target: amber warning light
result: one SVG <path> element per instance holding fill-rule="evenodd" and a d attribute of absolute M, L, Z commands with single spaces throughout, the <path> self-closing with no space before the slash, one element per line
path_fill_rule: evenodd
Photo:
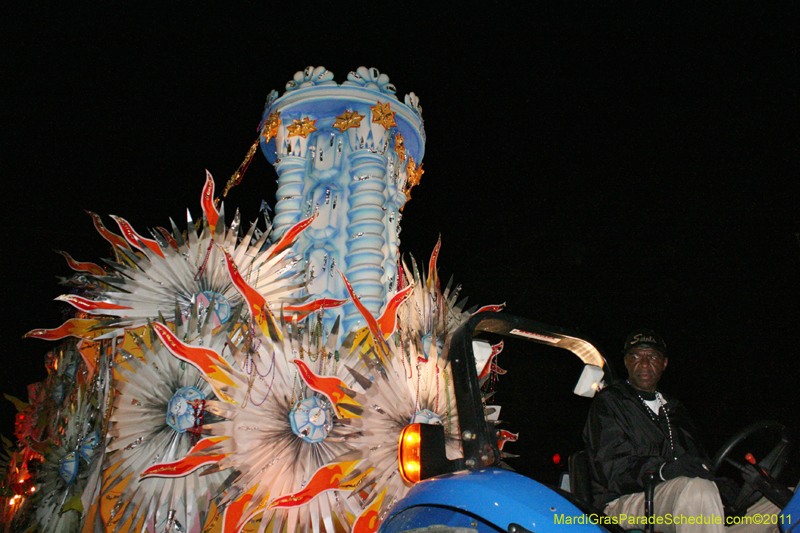
<path fill-rule="evenodd" d="M 411 483 L 416 483 L 420 481 L 421 464 L 420 449 L 420 424 L 412 424 L 405 427 L 401 434 L 399 445 L 399 465 L 401 474 L 404 479 Z"/>
<path fill-rule="evenodd" d="M 399 470 L 404 480 L 410 483 L 415 483 L 449 471 L 445 450 L 444 428 L 440 425 L 423 424 L 417 423 L 406 426 L 401 433 L 399 440 L 398 453 Z"/>

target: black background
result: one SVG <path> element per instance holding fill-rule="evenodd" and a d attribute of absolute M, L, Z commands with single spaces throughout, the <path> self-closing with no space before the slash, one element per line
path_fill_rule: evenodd
<path fill-rule="evenodd" d="M 125 217 L 140 231 L 174 220 L 183 227 L 186 207 L 197 217 L 205 168 L 222 188 L 255 138 L 266 95 L 308 65 L 325 65 L 341 83 L 358 66 L 374 67 L 389 75 L 400 97 L 413 90 L 420 98 L 428 138 L 422 182 L 404 212 L 401 250 L 425 262 L 441 233 L 440 277 L 453 275 L 473 304 L 507 303 L 507 312 L 579 331 L 595 340 L 619 369 L 621 342 L 632 328 L 653 327 L 668 340 L 671 360 L 661 385 L 687 403 L 712 453 L 736 428 L 761 418 L 778 418 L 796 430 L 800 424 L 797 396 L 800 289 L 799 205 L 796 4 L 655 7 L 642 4 L 513 8 L 509 2 L 484 2 L 476 9 L 443 6 L 419 11 L 406 4 L 341 4 L 324 7 L 288 2 L 207 9 L 190 2 L 152 10 L 103 3 L 79 10 L 64 3 L 33 2 L 10 10 L 3 24 L 2 84 L 3 298 L 2 391 L 26 399 L 25 385 L 43 379 L 46 341 L 20 339 L 27 330 L 62 323 L 56 276 L 70 276 L 68 266 L 52 249 L 66 250 L 78 260 L 99 262 L 109 252 L 83 210 Z M 569 395 L 581 366 L 567 354 L 513 344 L 499 358 L 509 373 L 499 381 L 506 428 L 522 435 L 505 449 L 523 456 L 511 464 L 525 472 L 552 481 L 552 454 L 566 455 L 580 446 L 580 432 L 589 401 Z M 245 220 L 255 219 L 262 198 L 274 206 L 276 173 L 259 153 L 241 183 L 228 196 L 225 209 L 241 208 Z M 13 406 L 3 402 L 2 433 L 12 435 Z"/>

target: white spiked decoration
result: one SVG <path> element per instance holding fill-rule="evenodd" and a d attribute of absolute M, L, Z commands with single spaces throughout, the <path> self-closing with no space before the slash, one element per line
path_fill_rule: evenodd
<path fill-rule="evenodd" d="M 175 531 L 196 532 L 202 528 L 210 502 L 224 479 L 221 474 L 201 477 L 195 472 L 182 477 L 142 476 L 150 467 L 183 459 L 197 439 L 203 422 L 203 404 L 213 399 L 213 387 L 201 377 L 201 372 L 174 356 L 155 330 L 163 324 L 153 324 L 147 328 L 148 341 L 129 331 L 135 340 L 137 355 L 123 350 L 114 366 L 120 377 L 115 383 L 116 392 L 108 433 L 111 440 L 107 450 L 103 498 L 117 498 L 107 528 L 111 532 L 143 525 L 148 531 L 169 532 Z M 177 336 L 188 344 L 222 352 L 228 342 L 239 310 L 234 310 L 232 319 L 216 330 L 212 328 L 214 307 L 210 306 L 203 322 L 199 322 L 197 304 L 193 304 L 187 319 L 176 315 Z"/>
<path fill-rule="evenodd" d="M 100 327 L 115 327 L 107 336 L 122 335 L 122 328 L 136 328 L 158 318 L 159 314 L 171 315 L 176 304 L 186 316 L 195 303 L 202 316 L 214 300 L 214 326 L 229 320 L 231 311 L 241 302 L 241 298 L 231 281 L 224 258 L 226 252 L 251 286 L 262 294 L 274 313 L 283 305 L 292 306 L 304 300 L 291 297 L 305 285 L 299 259 L 294 258 L 286 238 L 267 247 L 269 231 L 259 232 L 254 222 L 243 239 L 238 236 L 240 221 L 238 211 L 229 229 L 225 229 L 224 213 L 217 213 L 213 200 L 213 180 L 208 173 L 201 203 L 205 213 L 199 233 L 188 212 L 186 238 L 171 221 L 171 232 L 160 228 L 158 240 L 146 239 L 140 235 L 123 219 L 115 218 L 125 238 L 113 241 L 119 261 L 109 262 L 114 274 L 106 276 L 88 275 L 99 287 L 87 298 L 67 294 L 58 298 L 89 314 L 114 317 L 101 322 Z M 109 232 L 99 225 L 98 230 L 106 236 Z"/>
<path fill-rule="evenodd" d="M 325 392 L 341 403 L 347 403 L 336 383 L 344 385 L 344 381 L 334 376 L 348 377 L 346 368 L 338 355 L 338 319 L 325 341 L 321 335 L 322 317 L 315 315 L 314 320 L 319 329 L 291 327 L 282 318 L 277 322 L 281 340 L 259 339 L 244 350 L 232 350 L 238 367 L 224 369 L 225 379 L 234 384 L 227 399 L 206 402 L 205 409 L 228 420 L 204 427 L 203 431 L 218 440 L 192 455 L 216 457 L 208 472 L 232 468 L 237 472 L 220 504 L 225 510 L 223 531 L 239 531 L 252 519 L 261 519 L 259 531 L 264 532 L 269 524 L 273 531 L 294 530 L 334 533 L 337 527 L 348 527 L 348 515 L 358 511 L 335 491 L 351 490 L 351 486 L 339 486 L 343 476 L 349 474 L 357 463 L 341 464 L 336 458 L 352 451 L 348 441 L 355 436 L 350 421 L 340 417 Z M 200 360 L 191 361 L 199 367 Z"/>
<path fill-rule="evenodd" d="M 425 280 L 419 271 L 415 260 L 411 257 L 411 271 L 404 261 L 403 266 L 406 285 L 414 284 L 415 288 L 409 298 L 398 310 L 398 328 L 403 350 L 410 351 L 415 344 L 415 351 L 425 357 L 432 349 L 437 348 L 445 357 L 451 334 L 471 317 L 470 310 L 464 310 L 467 298 L 457 301 L 461 289 L 460 285 L 452 289 L 452 277 L 443 292 L 441 288 L 437 270 L 437 264 L 441 243 L 439 238 L 429 260 L 427 276 Z"/>
<path fill-rule="evenodd" d="M 369 370 L 361 372 L 351 369 L 352 375 L 365 392 L 354 396 L 355 400 L 366 407 L 348 406 L 343 408 L 361 416 L 352 423 L 364 429 L 351 443 L 358 451 L 339 459 L 362 461 L 351 474 L 351 479 L 363 476 L 358 487 L 368 494 L 362 508 L 369 511 L 376 503 L 378 517 L 381 521 L 390 507 L 407 493 L 411 485 L 403 480 L 398 469 L 398 443 L 401 431 L 409 424 L 418 422 L 444 425 L 446 449 L 449 458 L 457 458 L 459 453 L 457 413 L 449 370 L 438 353 L 431 354 L 427 361 L 412 363 L 392 346 L 392 357 L 384 362 L 369 360 Z"/>
<path fill-rule="evenodd" d="M 37 478 L 35 501 L 33 502 L 35 509 L 33 520 L 37 530 L 46 533 L 64 533 L 78 531 L 82 520 L 81 496 L 86 485 L 91 463 L 96 450 L 102 443 L 102 439 L 95 430 L 96 409 L 90 402 L 85 388 L 81 387 L 75 398 L 66 411 L 66 419 L 59 433 L 63 433 L 44 456 L 44 460 Z"/>
<path fill-rule="evenodd" d="M 377 514 L 379 524 L 394 503 L 406 494 L 410 486 L 400 475 L 397 464 L 399 435 L 407 424 L 419 422 L 444 425 L 446 452 L 450 459 L 459 457 L 458 422 L 452 380 L 444 352 L 452 332 L 470 316 L 454 301 L 458 295 L 440 292 L 436 271 L 438 244 L 430 263 L 431 272 L 424 282 L 415 266 L 412 276 L 406 269 L 406 284 L 414 287 L 412 293 L 399 307 L 400 326 L 397 343 L 376 341 L 377 333 L 354 335 L 352 353 L 360 355 L 365 370 L 349 369 L 362 393 L 354 393 L 350 402 L 339 407 L 356 415 L 353 425 L 364 429 L 351 441 L 356 451 L 338 459 L 360 461 L 347 480 L 358 480 L 358 487 L 369 495 L 362 501 L 350 496 L 364 509 L 358 520 L 369 521 Z M 364 315 L 365 321 L 371 322 L 370 317 Z M 357 521 L 354 530 L 362 527 Z M 356 303 L 363 312 L 367 311 Z"/>

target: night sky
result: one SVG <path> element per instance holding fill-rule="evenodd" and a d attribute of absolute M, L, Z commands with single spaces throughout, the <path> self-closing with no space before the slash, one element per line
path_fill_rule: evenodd
<path fill-rule="evenodd" d="M 620 371 L 622 339 L 633 328 L 652 327 L 666 337 L 671 358 L 661 386 L 687 403 L 710 453 L 738 428 L 757 419 L 778 418 L 795 430 L 800 426 L 797 392 L 800 333 L 800 198 L 798 191 L 798 60 L 797 5 L 783 2 L 772 7 L 732 4 L 721 9 L 632 5 L 513 9 L 509 2 L 485 2 L 473 12 L 463 7 L 416 11 L 407 4 L 363 4 L 360 9 L 283 2 L 280 6 L 225 8 L 215 12 L 177 6 L 157 12 L 102 4 L 78 13 L 65 3 L 13 9 L 4 19 L 2 66 L 3 281 L 2 391 L 26 399 L 26 384 L 43 379 L 47 341 L 20 339 L 29 329 L 58 326 L 63 320 L 57 277 L 71 275 L 65 261 L 52 250 L 65 250 L 78 260 L 98 262 L 110 252 L 83 210 L 125 217 L 141 232 L 174 219 L 183 228 L 187 208 L 200 217 L 199 197 L 207 168 L 221 190 L 255 138 L 266 96 L 308 65 L 325 65 L 339 82 L 362 64 L 388 74 L 401 97 L 412 90 L 420 97 L 427 136 L 424 175 L 404 213 L 401 251 L 425 262 L 441 234 L 440 277 L 460 283 L 473 305 L 507 303 L 507 312 L 581 332 L 594 341 Z M 589 401 L 569 395 L 581 366 L 568 353 L 512 344 L 501 354 L 499 364 L 510 372 L 500 380 L 498 397 L 507 407 L 504 427 L 522 436 L 506 450 L 524 456 L 511 464 L 534 477 L 548 477 L 550 456 L 577 451 Z M 225 199 L 226 212 L 239 207 L 245 220 L 255 220 L 262 199 L 275 206 L 276 173 L 259 153 L 241 183 Z M 2 434 L 13 434 L 13 406 L 3 400 Z"/>

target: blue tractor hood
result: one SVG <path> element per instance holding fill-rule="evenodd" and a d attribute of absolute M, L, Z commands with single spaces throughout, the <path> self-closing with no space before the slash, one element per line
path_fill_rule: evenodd
<path fill-rule="evenodd" d="M 498 531 L 524 533 L 525 530 L 538 533 L 571 531 L 575 528 L 581 531 L 607 531 L 591 521 L 607 517 L 587 516 L 573 504 L 555 491 L 533 480 L 510 471 L 497 468 L 484 468 L 475 470 L 466 470 L 433 478 L 415 485 L 404 499 L 397 503 L 381 527 L 381 533 L 396 533 L 413 529 L 428 527 L 435 524 L 456 528 L 471 528 L 481 533 Z"/>

